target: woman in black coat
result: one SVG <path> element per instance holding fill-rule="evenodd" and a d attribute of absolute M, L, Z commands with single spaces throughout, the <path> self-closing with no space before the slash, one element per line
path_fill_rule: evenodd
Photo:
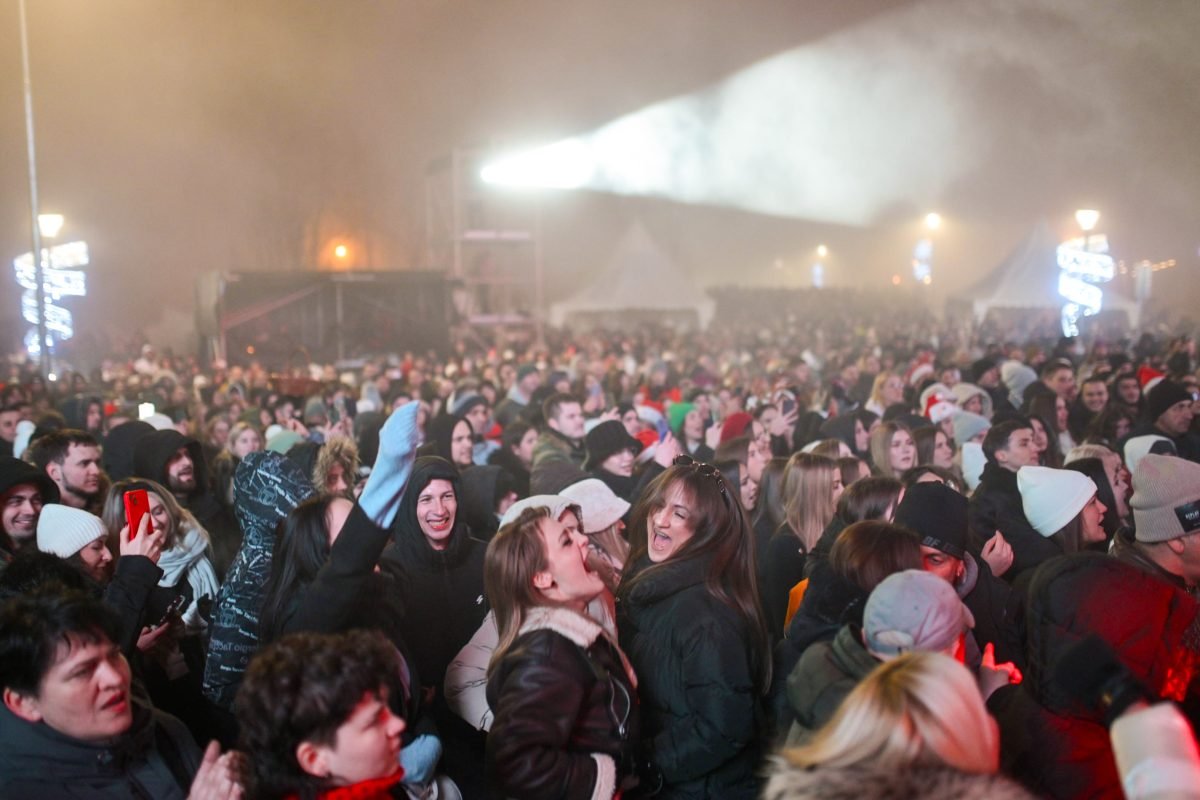
<path fill-rule="evenodd" d="M 486 766 L 490 784 L 510 798 L 612 798 L 632 776 L 632 753 L 638 727 L 637 684 L 631 667 L 610 633 L 586 614 L 586 606 L 606 589 L 599 575 L 587 566 L 588 540 L 577 527 L 567 527 L 546 505 L 528 507 L 498 532 L 488 549 L 484 576 L 489 596 L 494 597 L 499 641 L 489 666 L 487 696 L 495 717 L 487 741 Z"/>
<path fill-rule="evenodd" d="M 760 738 L 765 727 L 762 697 L 770 682 L 771 663 L 755 578 L 753 535 L 736 487 L 729 487 L 715 468 L 681 456 L 650 485 L 633 519 L 630 558 L 618 592 L 618 626 L 621 643 L 640 679 L 639 693 L 642 701 L 641 791 L 672 798 L 755 798 L 759 792 Z"/>

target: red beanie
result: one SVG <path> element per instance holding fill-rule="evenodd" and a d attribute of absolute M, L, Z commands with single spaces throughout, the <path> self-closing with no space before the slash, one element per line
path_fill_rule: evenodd
<path fill-rule="evenodd" d="M 737 412 L 732 414 L 724 421 L 721 432 L 719 443 L 724 443 L 730 440 L 738 437 L 744 435 L 753 422 L 753 417 L 749 413 L 743 412 Z"/>

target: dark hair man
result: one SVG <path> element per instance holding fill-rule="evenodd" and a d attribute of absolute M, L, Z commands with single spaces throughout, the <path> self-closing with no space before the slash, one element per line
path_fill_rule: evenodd
<path fill-rule="evenodd" d="M 982 446 L 986 461 L 979 485 L 970 500 L 969 517 L 972 550 L 978 557 L 988 541 L 993 539 L 996 532 L 1000 532 L 1013 550 L 1013 565 L 1002 577 L 1011 582 L 1021 571 L 1061 552 L 1058 546 L 1036 531 L 1026 517 L 1017 483 L 1017 473 L 1021 467 L 1037 464 L 1037 451 L 1033 443 L 1033 429 L 1026 419 L 1007 419 L 993 426 L 985 436 Z"/>
<path fill-rule="evenodd" d="M 531 474 L 531 490 L 535 493 L 556 493 L 560 489 L 586 476 L 583 470 L 586 457 L 584 417 L 579 399 L 571 395 L 560 393 L 555 393 L 546 398 L 542 405 L 545 423 L 534 446 Z"/>
<path fill-rule="evenodd" d="M 36 526 L 43 504 L 58 502 L 59 492 L 56 484 L 42 471 L 27 463 L 13 457 L 0 457 L 0 570 L 11 555 L 28 545 L 36 550 Z"/>
<path fill-rule="evenodd" d="M 106 477 L 101 467 L 99 442 L 90 434 L 76 429 L 62 429 L 42 435 L 33 441 L 30 455 L 34 465 L 47 474 L 57 484 L 62 504 L 98 515 L 101 511 L 106 487 Z"/>
<path fill-rule="evenodd" d="M 0 796 L 54 798 L 81 795 L 97 798 L 153 797 L 160 800 L 241 795 L 234 778 L 233 753 L 219 757 L 215 742 L 203 758 L 183 723 L 152 708 L 131 692 L 131 669 L 116 643 L 119 622 L 107 607 L 81 593 L 51 592 L 9 600 L 0 610 L 0 690 L 4 702 L 0 712 Z"/>
<path fill-rule="evenodd" d="M 1126 440 L 1147 435 L 1161 436 L 1170 439 L 1178 456 L 1200 464 L 1200 437 L 1191 432 L 1191 425 L 1195 411 L 1195 396 L 1183 385 L 1169 379 L 1162 379 L 1145 395 L 1142 420 L 1129 434 Z M 1124 441 L 1120 447 L 1124 452 Z"/>

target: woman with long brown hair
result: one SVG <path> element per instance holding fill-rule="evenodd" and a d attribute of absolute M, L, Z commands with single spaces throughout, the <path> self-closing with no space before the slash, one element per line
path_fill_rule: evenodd
<path fill-rule="evenodd" d="M 618 626 L 621 642 L 639 676 L 643 723 L 641 790 L 673 797 L 755 798 L 759 788 L 760 734 L 765 729 L 761 697 L 770 683 L 771 663 L 766 631 L 758 604 L 752 531 L 736 487 L 728 486 L 718 469 L 682 455 L 648 487 L 631 523 L 631 554 L 618 594 Z"/>

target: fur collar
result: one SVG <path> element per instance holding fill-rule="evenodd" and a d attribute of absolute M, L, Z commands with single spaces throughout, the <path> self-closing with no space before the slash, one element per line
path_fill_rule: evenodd
<path fill-rule="evenodd" d="M 887 768 L 862 765 L 844 768 L 817 768 L 808 770 L 788 765 L 780 759 L 775 759 L 764 795 L 764 800 L 806 800 L 811 797 L 826 800 L 905 800 L 916 797 L 926 800 L 960 800 L 967 797 L 976 800 L 1032 800 L 1032 795 L 1022 787 L 1001 775 L 985 775 L 965 773 L 946 766 L 907 766 Z"/>
<path fill-rule="evenodd" d="M 562 636 L 584 650 L 589 649 L 600 638 L 604 638 L 618 655 L 624 667 L 631 686 L 636 689 L 637 681 L 633 668 L 615 639 L 600 624 L 589 618 L 567 608 L 555 606 L 537 606 L 526 613 L 518 635 L 540 630 L 549 630 Z"/>

